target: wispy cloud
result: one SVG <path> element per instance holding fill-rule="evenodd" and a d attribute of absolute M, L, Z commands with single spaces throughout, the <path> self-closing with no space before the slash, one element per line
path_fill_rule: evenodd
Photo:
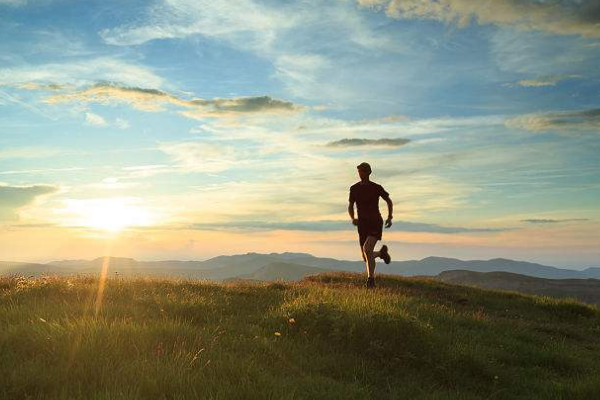
<path fill-rule="evenodd" d="M 46 98 L 44 102 L 51 104 L 70 102 L 94 102 L 104 104 L 109 104 L 117 102 L 126 103 L 139 110 L 149 112 L 165 111 L 166 104 L 186 108 L 177 112 L 187 117 L 197 119 L 221 117 L 233 117 L 238 115 L 262 113 L 272 114 L 277 113 L 293 113 L 305 109 L 305 107 L 294 103 L 265 96 L 205 99 L 199 98 L 185 99 L 161 90 L 135 87 L 127 87 L 108 82 L 100 82 L 89 87 L 68 93 L 57 94 Z"/>
<path fill-rule="evenodd" d="M 56 117 L 49 115 L 39 108 L 29 103 L 7 93 L 1 90 L 0 91 L 0 102 L 2 98 L 8 101 L 8 102 L 16 104 L 30 111 L 47 119 L 56 120 Z M 2 85 L 0 83 L 0 88 Z"/>
<path fill-rule="evenodd" d="M 578 132 L 587 130 L 600 131 L 600 108 L 596 109 L 592 109 L 579 111 L 568 111 L 527 114 L 515 117 L 509 118 L 505 121 L 506 127 L 533 131 L 544 131 L 553 130 L 565 135 L 571 135 Z"/>
<path fill-rule="evenodd" d="M 596 81 L 600 75 L 597 66 L 600 61 L 600 53 L 588 45 L 595 43 L 593 39 L 570 35 L 562 36 L 548 35 L 536 30 L 523 32 L 519 30 L 504 27 L 493 31 L 489 38 L 489 52 L 491 59 L 501 71 L 525 74 L 523 81 L 547 81 L 552 82 L 557 76 L 559 80 L 577 78 L 583 80 Z"/>
<path fill-rule="evenodd" d="M 17 6 L 22 6 L 27 4 L 27 0 L 0 0 L 0 5 Z"/>
<path fill-rule="evenodd" d="M 289 230 L 312 231 L 355 231 L 356 227 L 348 220 L 341 221 L 333 220 L 303 221 L 280 222 L 262 221 L 258 220 L 250 221 L 235 221 L 219 223 L 196 223 L 180 227 L 180 229 L 221 230 Z M 404 221 L 395 221 L 393 224 L 394 231 L 411 232 L 424 232 L 448 234 L 473 233 L 490 233 L 514 230 L 514 228 L 478 228 L 456 227 L 448 227 L 435 224 L 423 223 Z"/>
<path fill-rule="evenodd" d="M 107 123 L 105 119 L 101 116 L 90 112 L 86 112 L 85 115 L 85 123 L 89 125 L 98 126 L 103 126 L 107 125 Z"/>
<path fill-rule="evenodd" d="M 52 168 L 36 169 L 32 169 L 14 170 L 0 171 L 0 175 L 28 174 L 52 174 L 56 172 L 64 172 L 81 171 L 86 169 L 82 167 L 67 167 L 65 168 Z"/>
<path fill-rule="evenodd" d="M 0 150 L 0 159 L 24 159 L 45 158 L 68 155 L 71 154 L 80 154 L 81 151 L 57 147 L 39 146 L 24 146 L 22 147 L 13 147 L 5 148 Z"/>
<path fill-rule="evenodd" d="M 364 146 L 387 147 L 400 147 L 410 142 L 410 139 L 400 138 L 393 138 L 371 139 L 349 138 L 339 140 L 330 142 L 325 145 L 328 147 L 360 147 Z"/>
<path fill-rule="evenodd" d="M 228 37 L 232 39 L 245 37 L 251 47 L 268 45 L 268 39 L 273 40 L 277 30 L 296 23 L 296 18 L 253 1 L 246 1 L 239 3 L 217 0 L 208 1 L 204 0 L 179 0 L 175 1 L 158 2 L 150 7 L 142 21 L 114 28 L 100 30 L 99 35 L 110 45 L 138 45 L 154 39 L 177 38 L 198 34 L 210 37 Z"/>
<path fill-rule="evenodd" d="M 68 102 L 93 102 L 107 105 L 112 103 L 119 102 L 126 103 L 139 110 L 152 112 L 163 111 L 165 103 L 169 103 L 184 106 L 185 102 L 177 97 L 156 89 L 148 89 L 144 88 L 123 86 L 119 84 L 110 82 L 98 82 L 91 86 L 78 90 L 70 92 L 58 94 L 46 98 L 42 101 L 49 104 L 54 104 Z"/>
<path fill-rule="evenodd" d="M 529 87 L 554 86 L 560 81 L 572 78 L 577 78 L 582 76 L 579 75 L 551 75 L 549 76 L 541 77 L 534 79 L 530 79 L 520 80 L 518 83 L 520 86 Z"/>
<path fill-rule="evenodd" d="M 353 98 L 357 101 L 366 101 L 363 86 L 356 78 L 357 70 L 371 73 L 371 80 L 382 80 L 377 75 L 374 68 L 387 68 L 379 62 L 371 67 L 350 61 L 357 53 L 384 52 L 391 54 L 404 54 L 409 46 L 406 40 L 397 40 L 399 35 L 390 33 L 358 11 L 352 3 L 336 1 L 294 2 L 265 2 L 249 0 L 234 2 L 226 0 L 179 0 L 154 2 L 135 22 L 98 31 L 107 44 L 124 46 L 137 45 L 157 39 L 193 37 L 199 35 L 212 39 L 216 39 L 230 47 L 247 52 L 271 62 L 275 70 L 273 76 L 283 82 L 287 91 L 298 98 L 338 101 L 342 99 Z M 423 58 L 421 50 L 412 57 Z M 397 67 L 388 68 L 398 73 Z"/>
<path fill-rule="evenodd" d="M 22 207 L 34 202 L 36 198 L 59 191 L 57 187 L 49 185 L 14 186 L 0 185 L 0 220 L 13 220 L 18 219 L 17 210 Z"/>
<path fill-rule="evenodd" d="M 535 224 L 550 224 L 568 222 L 574 222 L 587 221 L 590 219 L 582 218 L 578 218 L 574 219 L 529 219 L 521 220 L 521 222 L 525 222 Z"/>
<path fill-rule="evenodd" d="M 483 6 L 480 2 L 469 0 L 358 0 L 358 4 L 379 9 L 383 8 L 388 16 L 400 19 L 432 19 L 441 21 L 448 24 L 454 23 L 459 27 L 464 28 L 474 21 L 480 24 L 489 24 L 511 26 L 524 30 L 538 30 L 553 34 L 570 35 L 580 35 L 586 37 L 600 37 L 600 3 L 594 0 L 547 2 L 524 0 L 500 0 L 488 1 Z"/>
<path fill-rule="evenodd" d="M 393 115 L 388 117 L 371 119 L 351 120 L 313 117 L 298 125 L 296 129 L 299 135 L 330 135 L 341 136 L 358 135 L 371 136 L 375 134 L 395 136 L 400 133 L 404 136 L 415 136 L 446 132 L 451 130 L 487 127 L 497 125 L 503 125 L 505 117 L 498 115 L 463 117 L 415 118 L 411 119 L 401 115 Z"/>
<path fill-rule="evenodd" d="M 248 163 L 257 155 L 250 150 L 241 149 L 234 146 L 207 142 L 185 142 L 173 144 L 160 144 L 159 149 L 168 154 L 175 161 L 182 172 L 195 172 L 214 173 L 224 171 L 233 167 Z"/>
<path fill-rule="evenodd" d="M 0 69 L 0 86 L 17 86 L 24 89 L 34 90 L 68 88 L 74 86 L 78 87 L 88 85 L 98 81 L 118 82 L 123 85 L 138 87 L 162 87 L 165 82 L 162 78 L 153 72 L 150 68 L 114 57 L 104 56 L 103 57 L 89 58 L 73 61 L 57 63 L 29 64 Z"/>
<path fill-rule="evenodd" d="M 116 118 L 115 122 L 115 126 L 116 126 L 121 129 L 125 130 L 130 128 L 130 124 L 127 120 L 120 118 Z"/>

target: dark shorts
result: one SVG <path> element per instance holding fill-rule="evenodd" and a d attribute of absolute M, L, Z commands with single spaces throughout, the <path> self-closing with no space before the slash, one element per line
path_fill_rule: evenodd
<path fill-rule="evenodd" d="M 358 220 L 358 224 L 357 228 L 359 235 L 359 241 L 361 248 L 364 244 L 366 240 L 367 236 L 373 236 L 380 240 L 382 239 L 383 224 L 384 224 L 383 218 L 381 216 L 368 219 Z"/>

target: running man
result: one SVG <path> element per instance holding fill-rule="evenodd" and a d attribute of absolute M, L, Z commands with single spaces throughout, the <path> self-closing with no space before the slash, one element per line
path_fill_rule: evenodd
<path fill-rule="evenodd" d="M 358 173 L 361 180 L 350 187 L 349 194 L 349 202 L 348 211 L 353 224 L 357 227 L 362 257 L 366 264 L 367 275 L 366 288 L 373 288 L 375 285 L 374 277 L 375 267 L 375 258 L 379 257 L 388 265 L 391 260 L 387 246 L 383 245 L 379 251 L 374 251 L 375 245 L 377 241 L 382 239 L 383 221 L 379 208 L 379 197 L 383 198 L 386 202 L 388 207 L 388 216 L 384 226 L 389 229 L 392 225 L 392 218 L 393 204 L 387 191 L 380 185 L 369 180 L 369 176 L 371 173 L 371 168 L 368 163 L 364 162 L 357 166 Z M 355 201 L 357 206 L 358 218 L 354 218 L 354 205 Z"/>

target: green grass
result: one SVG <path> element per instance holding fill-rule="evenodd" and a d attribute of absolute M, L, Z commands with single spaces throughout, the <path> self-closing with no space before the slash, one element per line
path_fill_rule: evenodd
<path fill-rule="evenodd" d="M 0 395 L 2 399 L 442 399 L 594 399 L 600 397 L 600 310 L 578 302 L 449 285 L 431 280 L 378 275 L 378 287 L 372 291 L 362 288 L 363 275 L 347 273 L 327 273 L 305 279 L 300 283 L 224 284 L 190 280 L 146 278 L 110 278 L 106 284 L 101 309 L 94 311 L 99 279 L 87 277 L 52 277 L 33 279 L 9 277 L 0 278 Z"/>

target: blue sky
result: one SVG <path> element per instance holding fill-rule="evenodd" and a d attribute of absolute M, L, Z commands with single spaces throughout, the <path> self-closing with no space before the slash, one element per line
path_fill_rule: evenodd
<path fill-rule="evenodd" d="M 501 0 L 486 4 L 464 0 L 195 1 L 101 2 L 0 0 L 0 222 L 3 259 L 41 261 L 59 258 L 94 257 L 106 251 L 108 241 L 114 254 L 145 259 L 204 259 L 214 255 L 244 252 L 301 251 L 347 259 L 360 259 L 357 234 L 346 212 L 348 187 L 358 180 L 355 166 L 365 160 L 373 166 L 372 180 L 384 186 L 394 202 L 394 225 L 383 234 L 395 260 L 438 255 L 467 259 L 504 257 L 577 268 L 600 265 L 600 67 L 600 5 L 592 1 L 547 1 Z M 381 215 L 388 216 L 384 201 L 380 203 Z"/>

